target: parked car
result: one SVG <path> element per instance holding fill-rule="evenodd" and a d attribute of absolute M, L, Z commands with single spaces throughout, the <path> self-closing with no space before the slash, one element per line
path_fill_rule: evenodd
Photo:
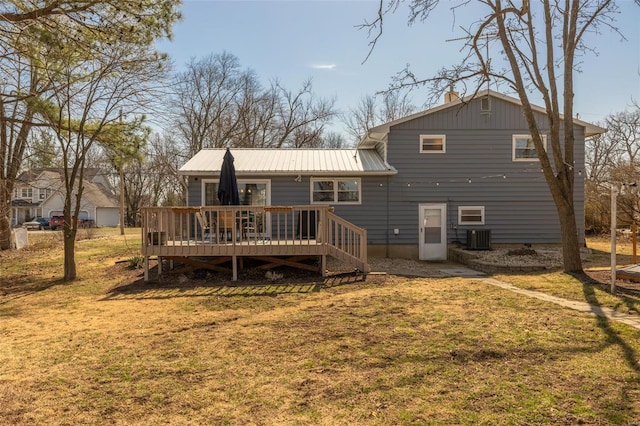
<path fill-rule="evenodd" d="M 64 216 L 62 215 L 52 215 L 50 219 L 49 224 L 51 230 L 55 230 L 58 228 L 63 227 L 64 223 Z"/>
<path fill-rule="evenodd" d="M 36 229 L 41 230 L 50 228 L 50 220 L 47 218 L 39 217 L 31 221 L 25 222 L 21 225 L 27 229 Z"/>
<path fill-rule="evenodd" d="M 49 223 L 50 229 L 55 230 L 58 228 L 63 228 L 65 220 L 63 215 L 52 215 Z M 94 220 L 90 219 L 78 219 L 78 228 L 89 228 L 95 226 Z"/>

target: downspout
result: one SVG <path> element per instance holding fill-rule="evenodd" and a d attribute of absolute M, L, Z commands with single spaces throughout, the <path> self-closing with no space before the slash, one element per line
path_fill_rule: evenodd
<path fill-rule="evenodd" d="M 183 178 L 183 182 L 186 184 L 183 186 L 185 193 L 185 206 L 189 206 L 189 176 L 184 176 Z"/>
<path fill-rule="evenodd" d="M 389 258 L 390 253 L 389 248 L 390 241 L 389 237 L 390 227 L 389 229 L 390 223 L 390 219 L 389 212 L 390 214 L 389 199 L 390 190 L 389 185 L 389 174 L 386 177 L 386 233 L 385 231 L 386 239 L 386 246 L 385 257 Z"/>

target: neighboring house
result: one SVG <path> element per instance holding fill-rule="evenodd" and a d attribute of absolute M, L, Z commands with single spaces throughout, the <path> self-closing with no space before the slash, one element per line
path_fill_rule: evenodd
<path fill-rule="evenodd" d="M 355 149 L 322 150 L 302 149 L 232 149 L 242 202 L 248 205 L 298 205 L 317 204 L 334 206 L 337 215 L 367 230 L 369 254 L 432 260 L 446 259 L 448 244 L 456 242 L 464 244 L 478 243 L 480 248 L 486 244 L 561 243 L 560 229 L 555 206 L 541 171 L 519 100 L 491 91 L 486 91 L 471 99 L 450 99 L 448 103 L 372 128 Z M 216 205 L 217 182 L 225 149 L 203 149 L 179 170 L 188 181 L 187 205 L 191 206 Z M 575 207 L 581 240 L 584 233 L 584 139 L 606 130 L 575 119 Z M 548 129 L 548 121 L 544 109 L 536 107 L 535 113 L 541 129 Z"/>
<path fill-rule="evenodd" d="M 36 217 L 50 217 L 51 215 L 63 213 L 65 190 L 63 181 L 62 170 L 57 168 L 48 168 L 26 171 L 18 177 L 12 197 L 12 225 L 17 226 Z M 93 220 L 97 226 L 117 226 L 119 222 L 119 204 L 105 176 L 96 167 L 85 170 L 84 191 L 80 208 L 79 219 L 87 220 Z"/>

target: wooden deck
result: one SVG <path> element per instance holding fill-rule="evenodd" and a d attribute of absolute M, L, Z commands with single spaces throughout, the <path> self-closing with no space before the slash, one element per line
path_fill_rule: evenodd
<path fill-rule="evenodd" d="M 365 273 L 369 271 L 366 250 L 366 231 L 335 215 L 329 206 L 235 206 L 223 207 L 203 206 L 199 207 L 157 207 L 143 208 L 143 242 L 141 251 L 145 259 L 145 280 L 149 280 L 149 256 L 156 256 L 160 259 L 165 258 L 203 267 L 212 266 L 208 269 L 221 270 L 220 263 L 231 259 L 233 279 L 237 279 L 238 259 L 255 258 L 268 261 L 267 268 L 288 265 L 307 269 L 299 259 L 315 256 L 321 259 L 319 270 L 324 274 L 327 255 L 338 258 Z"/>

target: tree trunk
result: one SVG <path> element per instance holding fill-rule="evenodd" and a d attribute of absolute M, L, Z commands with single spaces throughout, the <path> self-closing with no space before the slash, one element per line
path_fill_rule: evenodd
<path fill-rule="evenodd" d="M 7 250 L 13 248 L 13 242 L 11 224 L 11 205 L 6 206 L 4 201 L 0 207 L 0 250 Z"/>
<path fill-rule="evenodd" d="M 560 223 L 562 241 L 563 261 L 563 271 L 566 273 L 579 274 L 583 273 L 582 263 L 580 251 L 580 242 L 578 236 L 578 232 L 574 207 L 573 204 L 565 204 L 561 206 L 557 206 L 558 210 L 558 215 Z"/>
<path fill-rule="evenodd" d="M 8 250 L 13 248 L 11 221 L 12 212 L 11 203 L 11 193 L 13 189 L 12 181 L 8 179 L 4 179 L 0 184 L 0 250 Z"/>
<path fill-rule="evenodd" d="M 66 219 L 63 230 L 64 236 L 64 281 L 70 281 L 74 280 L 77 276 L 75 257 L 75 231 L 71 229 L 71 224 L 67 223 Z"/>

